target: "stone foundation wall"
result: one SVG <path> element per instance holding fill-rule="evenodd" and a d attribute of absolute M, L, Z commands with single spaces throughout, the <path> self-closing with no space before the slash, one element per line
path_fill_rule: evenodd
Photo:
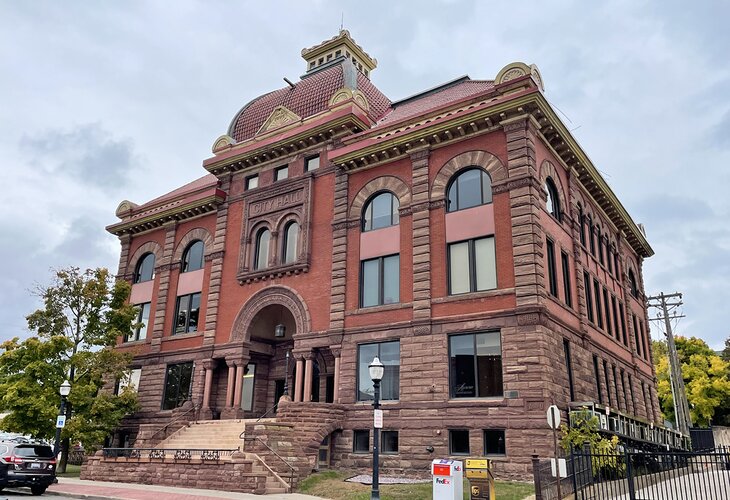
<path fill-rule="evenodd" d="M 124 458 L 108 459 L 98 454 L 89 458 L 82 467 L 80 478 L 84 480 L 98 480 L 118 482 L 207 489 L 221 489 L 226 491 L 264 494 L 266 489 L 266 474 L 253 471 L 253 460 L 234 456 L 229 462 L 212 462 L 193 459 L 183 462 L 175 462 L 151 459 L 128 459 Z"/>

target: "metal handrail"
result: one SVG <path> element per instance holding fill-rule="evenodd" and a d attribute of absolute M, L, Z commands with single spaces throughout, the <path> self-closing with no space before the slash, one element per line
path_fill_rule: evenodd
<path fill-rule="evenodd" d="M 289 493 L 291 493 L 293 488 L 293 480 L 296 470 L 287 460 L 282 457 L 265 442 L 265 441 L 258 437 L 245 437 L 245 430 L 239 437 L 243 440 L 256 440 L 262 444 L 272 453 L 284 463 L 288 467 L 290 471 L 289 480 Z"/>
<path fill-rule="evenodd" d="M 278 406 L 278 401 L 270 408 L 255 421 L 258 422 L 271 412 L 274 410 L 276 410 Z"/>
<path fill-rule="evenodd" d="M 104 458 L 124 458 L 141 459 L 144 451 L 148 459 L 164 459 L 171 458 L 175 461 L 188 461 L 193 459 L 196 454 L 201 460 L 218 461 L 224 456 L 230 456 L 239 449 L 192 448 L 102 448 Z M 171 457 L 167 457 L 169 453 Z"/>
<path fill-rule="evenodd" d="M 190 413 L 190 412 L 195 411 L 199 408 L 194 403 L 193 406 L 184 412 L 178 415 L 169 422 L 163 426 L 153 433 L 148 439 L 151 440 L 161 432 L 166 431 L 169 426 L 178 421 L 183 417 Z"/>

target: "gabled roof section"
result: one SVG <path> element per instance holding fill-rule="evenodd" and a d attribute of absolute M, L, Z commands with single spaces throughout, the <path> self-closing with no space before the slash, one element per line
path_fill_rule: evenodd
<path fill-rule="evenodd" d="M 118 236 L 126 234 L 135 234 L 159 227 L 168 222 L 182 220 L 200 215 L 215 210 L 218 204 L 224 200 L 226 195 L 222 190 L 218 189 L 218 180 L 216 176 L 208 174 L 168 193 L 141 205 L 137 205 L 126 200 L 121 203 L 117 209 L 116 213 L 121 222 L 107 226 L 107 231 Z"/>

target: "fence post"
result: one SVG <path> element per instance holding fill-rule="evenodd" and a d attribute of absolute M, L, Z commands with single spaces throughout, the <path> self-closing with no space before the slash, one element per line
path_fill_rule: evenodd
<path fill-rule="evenodd" d="M 629 500 L 636 500 L 635 488 L 634 483 L 633 476 L 633 472 L 631 464 L 631 455 L 627 446 L 624 449 L 625 454 L 626 470 L 626 475 L 627 479 L 628 487 Z"/>
<path fill-rule="evenodd" d="M 537 454 L 532 454 L 532 461 L 533 473 L 535 492 L 535 500 L 543 500 L 542 490 L 541 479 L 539 468 L 539 459 Z"/>
<path fill-rule="evenodd" d="M 577 499 L 579 498 L 579 494 L 577 478 L 577 473 L 575 461 L 575 449 L 571 444 L 571 458 L 570 456 L 571 461 L 572 475 L 571 473 L 574 492 L 574 498 Z M 582 499 L 582 493 L 581 496 Z"/>

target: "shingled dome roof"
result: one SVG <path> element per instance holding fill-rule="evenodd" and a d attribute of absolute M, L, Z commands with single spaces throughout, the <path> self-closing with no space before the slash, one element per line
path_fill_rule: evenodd
<path fill-rule="evenodd" d="M 234 118 L 229 128 L 228 134 L 239 143 L 253 138 L 277 106 L 283 106 L 303 119 L 307 118 L 327 110 L 331 98 L 339 90 L 345 87 L 362 92 L 368 100 L 369 107 L 368 115 L 375 123 L 390 110 L 390 100 L 372 84 L 367 77 L 355 69 L 349 59 L 341 58 L 332 64 L 305 75 L 295 85 L 282 88 L 255 98 L 240 110 Z"/>

